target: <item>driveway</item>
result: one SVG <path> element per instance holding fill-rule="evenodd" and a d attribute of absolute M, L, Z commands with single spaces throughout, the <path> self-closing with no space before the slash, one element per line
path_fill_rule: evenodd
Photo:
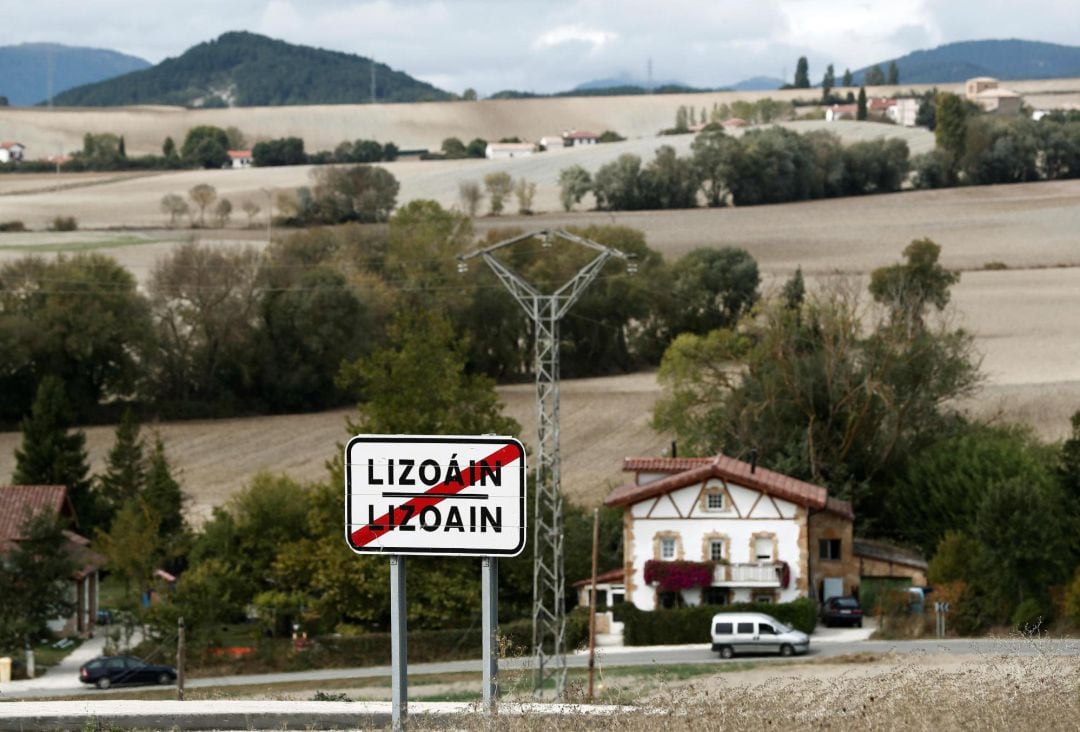
<path fill-rule="evenodd" d="M 98 636 L 87 640 L 55 666 L 44 671 L 43 675 L 33 679 L 20 680 L 0 685 L 0 695 L 22 696 L 30 692 L 67 691 L 80 686 L 78 679 L 80 667 L 88 661 L 103 654 L 107 634 L 100 632 Z"/>

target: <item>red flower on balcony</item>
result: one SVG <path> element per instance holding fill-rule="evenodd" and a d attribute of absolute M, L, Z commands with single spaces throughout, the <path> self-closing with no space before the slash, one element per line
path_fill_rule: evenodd
<path fill-rule="evenodd" d="M 710 562 L 646 560 L 644 567 L 644 580 L 646 584 L 656 584 L 661 591 L 676 591 L 712 585 L 714 565 Z"/>

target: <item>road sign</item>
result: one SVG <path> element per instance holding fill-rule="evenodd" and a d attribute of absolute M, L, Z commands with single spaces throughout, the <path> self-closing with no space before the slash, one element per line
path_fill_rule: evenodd
<path fill-rule="evenodd" d="M 526 458 L 523 444 L 513 437 L 467 436 L 358 435 L 350 440 L 346 448 L 346 536 L 349 547 L 356 553 L 480 556 L 517 556 L 524 548 L 526 537 Z"/>

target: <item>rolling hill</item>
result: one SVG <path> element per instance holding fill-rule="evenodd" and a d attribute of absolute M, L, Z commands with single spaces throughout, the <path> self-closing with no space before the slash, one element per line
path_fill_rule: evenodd
<path fill-rule="evenodd" d="M 177 58 L 170 58 L 153 67 L 105 81 L 74 88 L 56 97 L 56 105 L 93 107 L 154 104 L 206 107 L 363 103 L 372 102 L 371 75 L 372 63 L 375 69 L 375 101 L 384 102 L 442 101 L 451 98 L 448 93 L 399 71 L 361 56 L 297 45 L 246 32 L 228 32 L 214 40 L 196 45 Z"/>
<path fill-rule="evenodd" d="M 52 90 L 54 94 L 79 86 L 108 79 L 149 67 L 150 63 L 144 59 L 110 50 L 45 43 L 26 43 L 18 45 L 0 47 L 0 96 L 6 96 L 12 106 L 31 105 L 48 100 L 50 65 L 52 74 Z"/>
<path fill-rule="evenodd" d="M 1080 75 L 1080 47 L 1015 39 L 966 41 L 946 44 L 933 49 L 916 51 L 896 59 L 887 59 L 877 64 L 884 71 L 892 60 L 898 65 L 901 84 L 961 82 L 976 76 L 990 76 L 1005 80 L 1062 78 Z M 855 84 L 862 84 L 870 65 L 853 73 Z"/>

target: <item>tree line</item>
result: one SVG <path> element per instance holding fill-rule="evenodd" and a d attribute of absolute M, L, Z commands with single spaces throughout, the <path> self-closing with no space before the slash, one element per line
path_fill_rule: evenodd
<path fill-rule="evenodd" d="M 896 138 L 870 140 L 844 145 L 836 134 L 823 130 L 799 133 L 780 127 L 752 130 L 738 138 L 725 134 L 721 128 L 706 129 L 694 139 L 691 156 L 679 156 L 671 146 L 660 146 L 653 160 L 643 166 L 640 156 L 625 154 L 591 173 L 578 165 L 560 171 L 561 202 L 567 211 L 591 191 L 600 210 L 634 210 L 696 208 L 702 199 L 707 206 L 752 205 L 899 191 L 909 169 L 909 150 L 905 141 Z"/>
<path fill-rule="evenodd" d="M 156 263 L 142 289 L 128 270 L 104 254 L 88 253 L 53 258 L 23 257 L 0 266 L 0 419 L 12 425 L 27 413 L 36 387 L 47 374 L 59 377 L 78 420 L 115 420 L 123 403 L 135 404 L 142 414 L 184 417 L 318 410 L 353 400 L 363 385 L 341 381 L 341 367 L 381 347 L 396 313 L 423 305 L 444 312 L 466 344 L 468 370 L 504 381 L 527 379 L 532 370 L 532 336 L 517 304 L 486 268 L 459 275 L 456 258 L 476 246 L 469 217 L 429 201 L 414 201 L 400 208 L 381 226 L 341 225 L 288 233 L 262 252 L 246 247 L 217 247 L 190 242 L 177 247 Z M 743 249 L 699 250 L 670 264 L 648 246 L 641 232 L 621 227 L 591 226 L 576 232 L 636 256 L 639 270 L 633 278 L 612 262 L 563 324 L 562 367 L 566 377 L 606 374 L 657 364 L 666 345 L 678 332 L 716 327 L 740 316 L 756 300 L 759 277 L 756 263 Z M 533 242 L 508 257 L 509 265 L 546 286 L 558 284 L 586 261 L 579 251 Z M 486 243 L 518 232 L 508 229 L 487 234 Z M 326 206 L 348 206 L 332 196 Z"/>

